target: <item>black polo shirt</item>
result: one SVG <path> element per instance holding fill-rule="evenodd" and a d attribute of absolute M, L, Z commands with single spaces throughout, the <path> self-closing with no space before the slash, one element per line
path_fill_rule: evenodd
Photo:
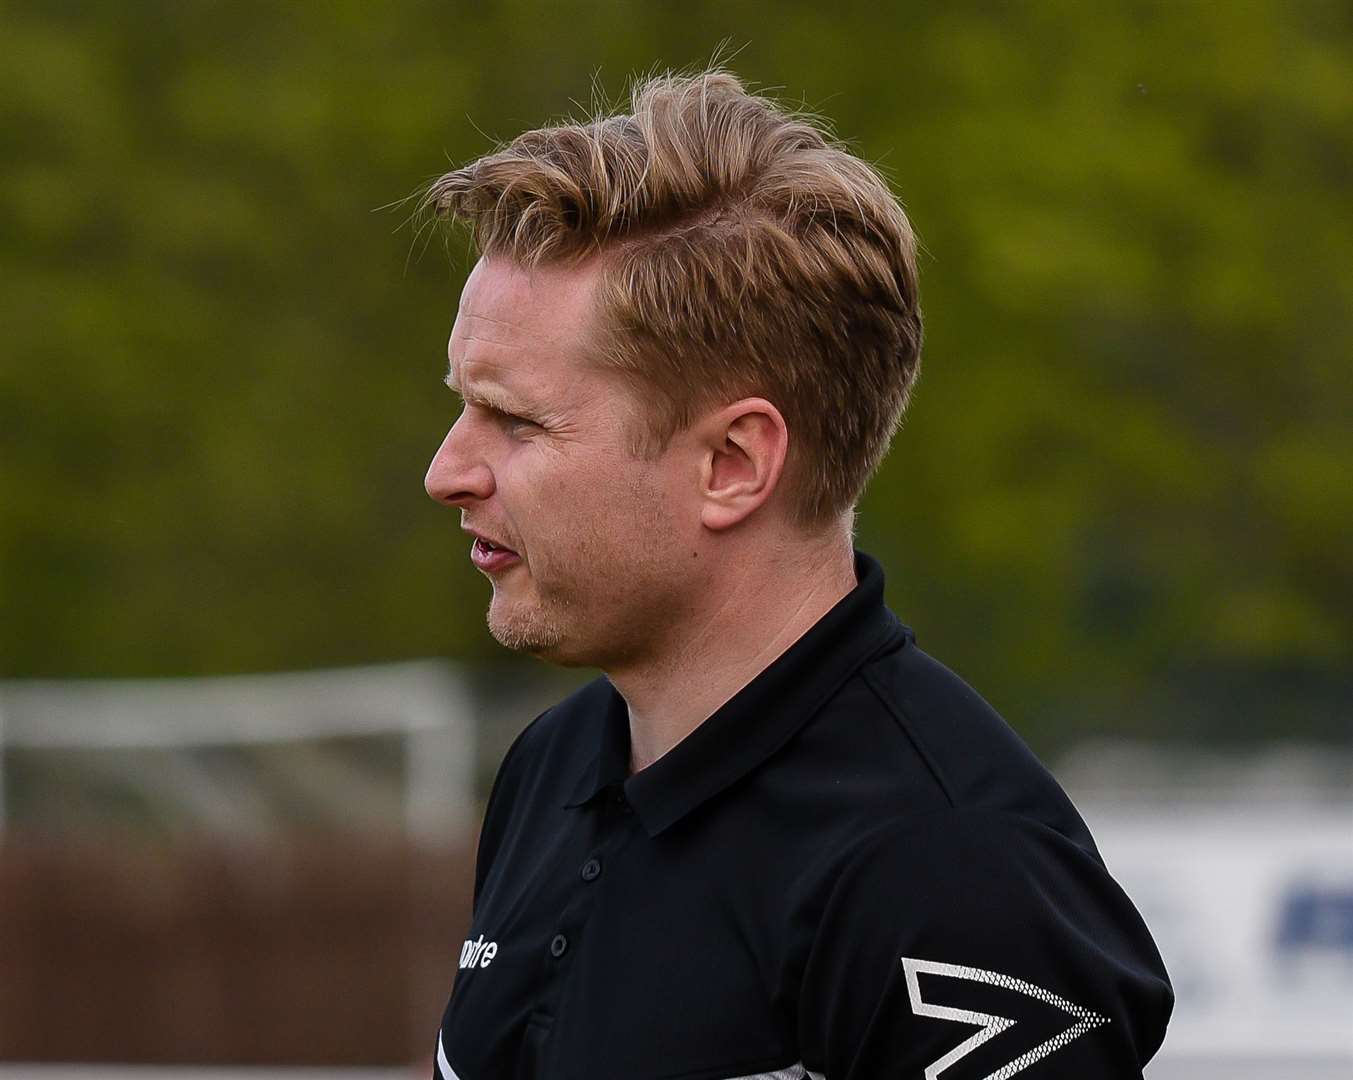
<path fill-rule="evenodd" d="M 439 1035 L 436 1072 L 440 1080 L 725 1080 L 729 1078 L 878 1080 L 1135 1079 L 1162 1041 L 1173 999 L 1162 961 L 1141 918 L 1107 871 L 1073 804 L 1025 744 L 971 688 L 916 646 L 914 635 L 884 606 L 884 576 L 875 560 L 856 552 L 857 586 L 797 642 L 666 755 L 630 776 L 627 705 L 605 676 L 595 680 L 527 726 L 508 752 L 492 789 L 479 845 L 472 923 Z"/>

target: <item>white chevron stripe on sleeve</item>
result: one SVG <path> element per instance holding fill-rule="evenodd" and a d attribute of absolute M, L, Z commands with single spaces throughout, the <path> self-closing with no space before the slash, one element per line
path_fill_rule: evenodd
<path fill-rule="evenodd" d="M 1017 1025 L 1012 1018 L 986 1014 L 973 1010 L 940 1005 L 923 1000 L 918 980 L 918 974 L 930 974 L 971 981 L 1015 991 L 1061 1009 L 1075 1021 L 1058 1034 L 1022 1054 L 986 1076 L 982 1080 L 1007 1080 L 1030 1065 L 1052 1054 L 1096 1027 L 1110 1023 L 1110 1019 L 1041 987 L 1012 976 L 973 967 L 906 957 L 901 957 L 911 1006 L 916 1015 L 974 1025 L 981 1029 L 925 1068 L 925 1080 L 935 1080 L 952 1065 L 989 1040 Z"/>

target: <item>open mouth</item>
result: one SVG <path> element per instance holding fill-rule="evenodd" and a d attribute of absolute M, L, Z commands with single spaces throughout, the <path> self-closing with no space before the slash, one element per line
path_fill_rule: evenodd
<path fill-rule="evenodd" d="M 520 561 L 518 554 L 512 550 L 476 537 L 472 546 L 471 557 L 473 563 L 478 569 L 489 572 L 505 568 Z"/>

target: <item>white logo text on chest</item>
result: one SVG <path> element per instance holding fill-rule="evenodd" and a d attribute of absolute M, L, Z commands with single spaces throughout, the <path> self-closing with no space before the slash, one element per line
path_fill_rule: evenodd
<path fill-rule="evenodd" d="M 485 942 L 482 933 L 477 940 L 465 940 L 460 953 L 459 968 L 487 968 L 497 953 L 498 947 L 497 943 L 492 941 Z"/>

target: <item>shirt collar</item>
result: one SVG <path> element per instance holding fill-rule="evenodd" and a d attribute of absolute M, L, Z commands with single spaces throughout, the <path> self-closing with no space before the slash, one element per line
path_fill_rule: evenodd
<path fill-rule="evenodd" d="M 631 777 L 628 772 L 630 749 L 627 705 L 611 685 L 603 719 L 599 752 L 580 775 L 566 807 L 587 804 L 608 788 L 623 784 L 625 797 L 653 837 L 760 765 L 790 739 L 868 658 L 908 631 L 885 606 L 883 569 L 871 556 L 855 550 L 856 587 L 764 670 L 660 759 Z"/>

